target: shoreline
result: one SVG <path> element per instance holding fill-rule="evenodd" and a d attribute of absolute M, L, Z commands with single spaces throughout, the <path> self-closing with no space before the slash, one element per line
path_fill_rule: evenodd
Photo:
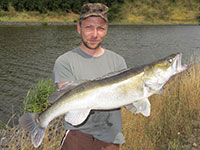
<path fill-rule="evenodd" d="M 31 26 L 41 26 L 39 25 L 48 26 L 64 25 L 75 25 L 78 23 L 74 22 L 0 22 L 0 26 L 28 26 L 26 25 Z M 200 24 L 190 23 L 185 24 L 183 23 L 171 23 L 167 24 L 169 23 L 161 24 L 150 24 L 142 23 L 144 24 L 132 23 L 109 23 L 109 25 L 134 25 L 138 26 L 137 25 L 141 26 L 150 25 L 176 25 L 187 26 L 187 25 L 191 26 L 192 25 L 196 26 L 200 26 Z"/>
<path fill-rule="evenodd" d="M 34 25 L 32 26 L 39 25 L 44 25 L 42 26 L 49 25 L 76 25 L 76 23 L 70 22 L 0 22 L 0 26 L 10 26 L 19 25 L 21 26 L 25 25 L 23 26 L 30 25 Z"/>

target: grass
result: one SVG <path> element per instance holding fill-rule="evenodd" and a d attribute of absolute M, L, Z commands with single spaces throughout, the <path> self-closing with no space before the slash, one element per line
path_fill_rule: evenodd
<path fill-rule="evenodd" d="M 195 63 L 190 66 L 188 70 L 184 72 L 179 74 L 170 80 L 164 87 L 164 93 L 160 95 L 154 95 L 149 98 L 151 103 L 151 113 L 150 117 L 144 117 L 141 115 L 134 115 L 126 109 L 122 109 L 123 127 L 123 132 L 126 140 L 125 144 L 121 145 L 121 150 L 180 150 L 182 146 L 185 142 L 192 134 L 192 121 L 198 119 L 200 115 L 200 71 L 200 63 Z M 5 143 L 3 148 L 6 148 L 10 150 L 15 149 L 28 150 L 26 149 L 32 150 L 34 149 L 30 141 L 29 134 L 25 132 L 17 126 L 16 127 L 10 128 L 8 127 L 0 131 L 0 135 L 4 137 L 9 137 Z M 51 122 L 46 133 L 44 140 L 42 144 L 37 150 L 54 150 L 59 148 L 60 142 L 65 131 L 62 126 L 62 117 Z M 51 80 L 46 80 L 48 81 L 42 82 L 43 87 L 39 86 L 42 91 L 36 90 L 41 92 L 48 93 L 53 92 L 48 90 L 50 92 L 45 92 L 47 86 Z M 29 103 L 25 99 L 25 106 Z M 36 104 L 30 106 L 38 108 Z M 29 91 L 28 97 L 32 97 Z M 38 93 L 33 92 L 33 95 L 37 95 Z M 33 110 L 29 105 L 29 109 Z M 49 87 L 52 87 L 51 83 Z"/>
<path fill-rule="evenodd" d="M 153 0 L 134 0 L 134 2 L 130 2 L 130 0 L 126 0 L 124 4 L 122 6 L 119 15 L 122 16 L 115 20 L 112 21 L 117 22 L 123 23 L 144 24 L 198 24 L 200 23 L 199 16 L 200 16 L 199 11 L 200 7 L 199 2 L 191 0 L 187 1 L 180 0 L 176 0 L 176 3 L 173 3 L 168 0 L 163 1 Z"/>
<path fill-rule="evenodd" d="M 198 119 L 200 115 L 200 91 L 197 89 L 200 89 L 200 63 L 194 64 L 188 69 L 188 72 L 181 73 L 174 78 L 165 85 L 164 93 L 161 95 L 155 95 L 150 98 L 152 108 L 151 111 L 151 115 L 148 119 L 140 115 L 135 116 L 126 110 L 123 111 L 123 128 L 124 134 L 126 138 L 126 143 L 122 146 L 122 150 L 140 150 L 155 150 L 180 149 L 186 139 L 190 137 L 192 132 L 192 120 Z"/>
<path fill-rule="evenodd" d="M 139 24 L 200 24 L 200 16 L 199 12 L 200 8 L 200 4 L 199 0 L 165 0 L 161 1 L 157 0 L 124 0 L 126 1 L 122 4 L 111 7 L 114 12 L 111 13 L 111 23 Z M 41 22 L 47 24 L 50 22 L 77 22 L 79 18 L 79 14 L 62 12 L 52 12 L 50 11 L 46 13 L 32 12 L 22 11 L 24 12 L 16 12 L 11 5 L 8 12 L 0 10 L 0 22 Z"/>
<path fill-rule="evenodd" d="M 37 86 L 33 88 L 28 91 L 27 95 L 24 100 L 24 108 L 23 112 L 35 112 L 35 113 L 43 111 L 47 109 L 49 105 L 46 102 L 51 93 L 53 93 L 56 89 L 54 87 L 52 79 L 45 79 L 47 80 L 42 80 L 38 82 Z"/>
<path fill-rule="evenodd" d="M 50 11 L 46 13 L 41 13 L 34 11 L 26 11 L 18 12 L 13 9 L 15 8 L 10 7 L 9 12 L 7 12 L 0 10 L 0 22 L 40 22 L 44 23 L 53 22 L 77 22 L 78 18 L 79 20 L 79 15 L 74 13 L 58 12 L 50 12 Z"/>

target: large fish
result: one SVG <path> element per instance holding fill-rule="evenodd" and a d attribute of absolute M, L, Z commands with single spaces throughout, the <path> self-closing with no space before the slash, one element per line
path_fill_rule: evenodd
<path fill-rule="evenodd" d="M 19 119 L 19 124 L 25 129 L 31 132 L 31 140 L 34 146 L 37 147 L 41 144 L 47 127 L 50 122 L 55 118 L 61 115 L 65 114 L 65 120 L 75 126 L 80 124 L 84 122 L 92 109 L 97 110 L 106 110 L 118 108 L 125 106 L 129 109 L 136 114 L 141 113 L 145 116 L 150 116 L 150 105 L 148 97 L 159 92 L 167 81 L 174 75 L 186 69 L 187 66 L 181 64 L 182 55 L 181 53 L 177 53 L 147 65 L 141 66 L 141 67 L 124 70 L 95 80 L 89 81 L 85 81 L 80 83 L 75 81 L 70 83 L 65 87 L 52 94 L 48 102 L 54 102 L 48 109 L 43 112 L 37 114 L 33 113 L 27 113 L 22 115 Z"/>

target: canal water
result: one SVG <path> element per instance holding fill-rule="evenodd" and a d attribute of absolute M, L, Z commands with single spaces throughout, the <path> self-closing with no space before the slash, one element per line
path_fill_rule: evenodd
<path fill-rule="evenodd" d="M 28 90 L 36 85 L 39 80 L 53 77 L 52 76 L 52 71 L 55 60 L 60 55 L 80 45 L 80 37 L 76 31 L 76 25 L 41 26 L 37 25 L 38 26 L 0 26 L 0 121 L 6 123 L 10 117 L 14 114 L 18 115 L 23 106 L 23 102 Z M 114 51 L 124 57 L 129 67 L 134 67 L 142 65 L 164 57 L 173 53 L 182 52 L 183 54 L 183 63 L 189 63 L 191 59 L 197 59 L 200 55 L 200 26 L 196 25 L 110 25 L 108 34 L 103 43 L 103 47 Z"/>

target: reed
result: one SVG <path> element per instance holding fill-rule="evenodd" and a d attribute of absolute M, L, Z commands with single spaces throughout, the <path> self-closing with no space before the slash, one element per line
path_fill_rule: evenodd
<path fill-rule="evenodd" d="M 161 150 L 182 149 L 181 145 L 182 146 L 192 134 L 193 121 L 198 119 L 200 115 L 200 78 L 200 63 L 198 63 L 190 66 L 188 70 L 182 73 L 177 75 L 166 84 L 164 88 L 164 93 L 161 95 L 155 95 L 150 97 L 151 107 L 151 117 L 146 118 L 141 115 L 133 115 L 129 112 L 123 108 L 123 128 L 124 134 L 126 138 L 126 143 L 121 146 L 122 150 Z"/>
<path fill-rule="evenodd" d="M 141 115 L 134 115 L 126 109 L 122 108 L 123 128 L 123 132 L 126 140 L 125 144 L 121 145 L 121 150 L 175 150 L 184 149 L 183 146 L 191 136 L 193 127 L 193 121 L 196 120 L 200 121 L 198 118 L 200 117 L 200 73 L 200 63 L 195 63 L 190 66 L 188 70 L 184 72 L 177 75 L 168 82 L 164 87 L 164 93 L 160 95 L 155 95 L 150 97 L 151 107 L 151 113 L 150 117 L 144 117 Z M 0 130 L 1 144 L 0 148 L 12 150 L 20 149 L 21 150 L 33 150 L 34 148 L 30 141 L 30 135 L 23 130 L 17 126 L 11 128 L 8 127 L 4 129 Z M 62 123 L 62 117 L 61 117 L 54 120 L 50 123 L 48 128 L 44 139 L 41 146 L 37 150 L 52 150 L 59 149 L 60 142 L 65 131 L 64 131 Z M 48 84 L 52 80 L 48 80 L 45 84 Z M 41 89 L 46 90 L 45 87 Z M 34 107 L 36 105 L 31 105 Z M 4 140 L 1 138 L 4 137 Z"/>

